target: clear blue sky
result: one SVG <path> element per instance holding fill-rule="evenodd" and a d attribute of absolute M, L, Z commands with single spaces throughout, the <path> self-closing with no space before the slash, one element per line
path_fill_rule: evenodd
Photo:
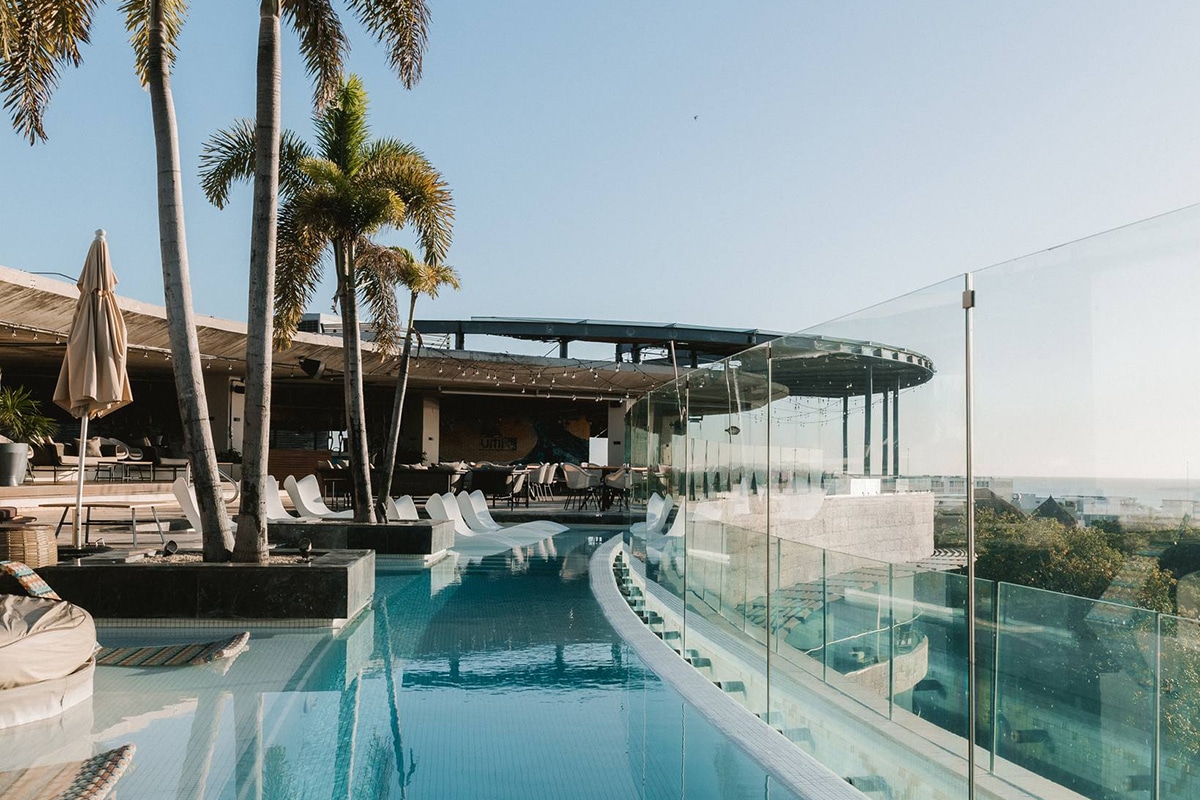
<path fill-rule="evenodd" d="M 354 25 L 351 64 L 371 92 L 373 132 L 412 141 L 448 176 L 459 212 L 450 260 L 461 272 L 465 288 L 419 308 L 420 316 L 511 315 L 610 318 L 796 330 L 951 276 L 1200 200 L 1200 5 L 1192 3 L 1038 2 L 967 4 L 959 2 L 871 3 L 557 2 L 454 3 L 430 0 L 433 15 L 424 81 L 409 93 L 388 73 L 381 50 Z M 0 265 L 77 273 L 95 228 L 106 227 L 124 295 L 162 304 L 149 98 L 137 85 L 116 1 L 101 9 L 83 67 L 64 73 L 47 118 L 50 141 L 31 148 L 11 131 L 0 136 Z M 194 179 L 201 143 L 212 131 L 252 112 L 257 4 L 212 0 L 193 4 L 175 73 L 191 266 L 197 312 L 244 320 L 250 207 L 249 187 L 222 213 L 206 204 Z M 284 32 L 284 124 L 308 136 L 310 87 L 290 32 Z M 328 289 L 313 310 L 327 310 Z"/>

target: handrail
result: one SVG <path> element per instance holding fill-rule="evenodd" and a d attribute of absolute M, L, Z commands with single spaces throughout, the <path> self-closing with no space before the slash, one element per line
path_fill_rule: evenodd
<path fill-rule="evenodd" d="M 224 497 L 224 488 L 222 488 L 222 495 L 226 505 L 232 504 L 238 500 L 240 496 L 240 481 L 238 481 L 218 467 L 218 475 L 223 483 L 229 483 L 233 488 L 233 494 L 229 497 Z"/>

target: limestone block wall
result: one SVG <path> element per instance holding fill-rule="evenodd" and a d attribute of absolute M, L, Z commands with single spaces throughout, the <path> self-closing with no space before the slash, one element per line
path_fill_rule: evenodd
<path fill-rule="evenodd" d="M 811 519 L 790 518 L 784 515 L 773 515 L 771 519 L 771 534 L 781 539 L 881 561 L 896 563 L 915 561 L 930 555 L 934 548 L 934 497 L 932 493 L 920 492 L 861 496 L 835 495 L 825 497 L 817 514 Z"/>

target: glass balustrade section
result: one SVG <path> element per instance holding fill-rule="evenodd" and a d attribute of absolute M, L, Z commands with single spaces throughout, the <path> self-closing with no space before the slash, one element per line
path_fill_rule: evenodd
<path fill-rule="evenodd" d="M 1200 285 L 1200 207 L 1190 207 L 976 272 L 974 458 L 978 485 L 985 483 L 996 492 L 977 512 L 978 573 L 1000 583 L 995 726 L 988 731 L 995 743 L 997 775 L 1032 773 L 1088 797 L 1171 797 L 1172 785 L 1187 786 L 1187 767 L 1171 774 L 1171 765 L 1199 763 L 1165 726 L 1172 671 L 1180 668 L 1188 647 L 1175 638 L 1176 614 L 1187 616 L 1189 578 L 1200 566 L 1188 551 L 1200 534 L 1194 522 L 1200 498 L 1190 472 L 1200 459 L 1200 373 L 1195 366 L 1200 339 L 1194 308 Z"/>
<path fill-rule="evenodd" d="M 754 613 L 753 601 L 767 594 L 768 432 L 766 405 L 769 363 L 767 347 L 757 347 L 688 374 L 689 485 L 685 506 L 685 541 L 688 569 L 687 618 L 689 655 L 705 665 L 715 683 L 754 714 L 767 716 L 766 621 Z"/>
<path fill-rule="evenodd" d="M 1200 471 L 1200 330 L 1193 311 L 1200 289 L 1200 207 L 1193 207 L 972 273 L 973 297 L 966 298 L 961 276 L 702 367 L 650 393 L 630 411 L 630 461 L 642 468 L 637 503 L 646 504 L 656 490 L 681 509 L 680 536 L 631 534 L 651 581 L 678 599 L 686 657 L 797 745 L 837 772 L 894 798 L 965 797 L 968 735 L 975 737 L 980 791 L 996 797 L 1189 798 L 1200 796 L 1200 526 L 1200 479 L 1191 479 L 1193 463 Z M 973 486 L 966 482 L 966 300 L 973 300 Z M 977 581 L 971 588 L 965 578 L 968 506 L 975 510 Z M 975 707 L 968 706 L 968 598 L 974 596 Z"/>
<path fill-rule="evenodd" d="M 1161 672 L 1157 683 L 1157 738 L 1159 749 L 1155 773 L 1131 772 L 1127 781 L 1130 791 L 1150 791 L 1146 787 L 1156 790 L 1160 800 L 1181 800 L 1200 796 L 1200 624 L 1194 616 L 1197 611 L 1194 581 L 1181 580 L 1178 587 L 1183 612 L 1193 615 L 1187 618 L 1165 615 L 1159 617 L 1158 646 Z"/>

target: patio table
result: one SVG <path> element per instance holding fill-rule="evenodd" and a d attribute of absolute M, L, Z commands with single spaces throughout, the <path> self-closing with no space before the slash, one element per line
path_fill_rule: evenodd
<path fill-rule="evenodd" d="M 81 506 L 87 511 L 83 522 L 85 543 L 90 543 L 90 527 L 93 523 L 92 515 L 93 509 L 118 509 L 127 510 L 130 514 L 130 519 L 132 538 L 132 547 L 137 548 L 137 512 L 139 508 L 150 510 L 161 541 L 165 543 L 166 539 L 162 524 L 157 514 L 157 503 L 141 501 L 137 502 L 105 501 L 84 501 Z M 75 502 L 56 502 L 54 503 L 43 503 L 38 507 L 53 508 L 62 508 L 62 514 L 55 530 L 55 536 L 57 540 L 69 512 L 77 507 Z M 104 521 L 96 521 L 96 525 Z"/>

